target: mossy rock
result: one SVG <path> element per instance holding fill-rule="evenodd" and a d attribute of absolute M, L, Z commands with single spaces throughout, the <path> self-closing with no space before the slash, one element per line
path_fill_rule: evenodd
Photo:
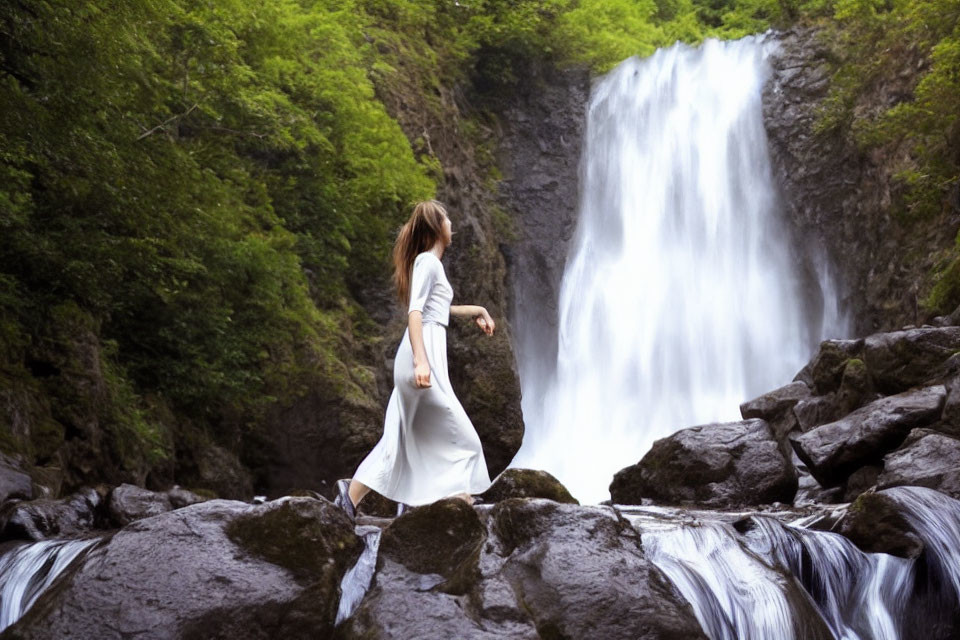
<path fill-rule="evenodd" d="M 463 500 L 456 498 L 447 498 L 428 505 L 414 508 L 395 520 L 383 532 L 379 548 L 381 555 L 396 561 L 411 571 L 421 574 L 439 574 L 447 580 L 435 588 L 453 594 L 464 594 L 476 581 L 479 576 L 479 555 L 487 536 L 486 530 L 474 509 Z"/>
<path fill-rule="evenodd" d="M 884 553 L 905 558 L 916 558 L 923 552 L 924 545 L 904 516 L 898 503 L 884 493 L 868 492 L 860 495 L 849 507 L 846 516 L 841 520 L 840 533 L 849 539 L 863 551 L 873 553 Z"/>
<path fill-rule="evenodd" d="M 327 501 L 308 498 L 281 498 L 253 508 L 249 513 L 239 517 L 228 525 L 227 534 L 236 544 L 251 553 L 289 570 L 299 580 L 311 583 L 318 581 L 328 583 L 331 589 L 337 589 L 339 579 L 347 568 L 355 563 L 363 548 L 363 542 L 354 532 L 353 523 L 343 511 Z"/>
<path fill-rule="evenodd" d="M 481 495 L 482 499 L 489 503 L 498 502 L 511 498 L 543 498 L 562 503 L 573 504 L 580 504 L 560 481 L 548 472 L 540 470 L 511 468 L 506 470 L 497 477 L 489 489 Z"/>

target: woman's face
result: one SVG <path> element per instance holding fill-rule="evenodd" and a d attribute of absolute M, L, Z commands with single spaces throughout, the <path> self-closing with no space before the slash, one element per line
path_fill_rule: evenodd
<path fill-rule="evenodd" d="M 450 245 L 452 241 L 452 224 L 450 218 L 446 215 L 444 215 L 443 229 L 444 237 L 443 241 L 445 247 Z"/>

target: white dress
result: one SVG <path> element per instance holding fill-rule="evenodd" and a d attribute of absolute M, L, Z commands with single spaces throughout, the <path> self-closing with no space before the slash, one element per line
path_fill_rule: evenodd
<path fill-rule="evenodd" d="M 480 440 L 475 429 L 452 388 L 448 374 L 446 332 L 453 293 L 441 261 L 430 251 L 419 253 L 414 262 L 408 313 L 419 309 L 423 316 L 423 341 L 430 369 L 430 388 L 419 388 L 415 385 L 413 355 L 408 326 L 399 345 L 394 363 L 394 386 L 386 411 L 383 436 L 355 471 L 353 478 L 386 497 L 412 506 L 427 504 L 459 493 L 478 494 L 486 490 L 491 484 Z"/>

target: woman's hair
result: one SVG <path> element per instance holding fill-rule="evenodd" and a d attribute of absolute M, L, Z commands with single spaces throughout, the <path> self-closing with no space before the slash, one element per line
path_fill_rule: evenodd
<path fill-rule="evenodd" d="M 413 264 L 417 254 L 431 249 L 437 241 L 442 239 L 444 218 L 447 214 L 445 206 L 437 200 L 427 200 L 416 204 L 410 217 L 400 230 L 393 251 L 394 272 L 393 276 L 398 298 L 402 305 L 408 305 Z"/>

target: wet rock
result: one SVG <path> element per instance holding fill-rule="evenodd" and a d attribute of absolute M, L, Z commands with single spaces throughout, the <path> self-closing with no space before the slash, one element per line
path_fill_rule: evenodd
<path fill-rule="evenodd" d="M 380 552 L 384 557 L 392 559 L 414 573 L 440 575 L 445 580 L 436 586 L 440 590 L 449 593 L 463 593 L 472 586 L 478 577 L 477 566 L 481 546 L 486 538 L 486 531 L 473 508 L 461 499 L 449 498 L 431 504 L 411 509 L 384 529 L 380 543 Z"/>
<path fill-rule="evenodd" d="M 644 497 L 663 504 L 727 507 L 766 504 L 777 502 L 791 503 L 798 487 L 796 470 L 781 450 L 767 423 L 759 418 L 744 421 L 704 425 L 685 429 L 657 441 L 640 462 L 617 472 L 610 487 L 612 502 L 622 504 L 640 504 Z"/>
<path fill-rule="evenodd" d="M 857 340 L 828 340 L 821 342 L 819 349 L 810 364 L 810 374 L 813 381 L 817 395 L 822 395 L 838 389 L 841 383 L 847 363 L 850 359 L 858 356 L 864 345 L 864 339 Z"/>
<path fill-rule="evenodd" d="M 881 492 L 868 492 L 860 495 L 850 506 L 846 514 L 840 522 L 839 533 L 847 537 L 863 551 L 874 553 L 885 553 L 906 558 L 917 558 L 925 548 L 923 542 L 902 512 L 901 504 L 888 494 Z"/>
<path fill-rule="evenodd" d="M 110 493 L 108 501 L 108 510 L 112 521 L 119 527 L 123 527 L 131 522 L 170 511 L 173 507 L 170 496 L 164 493 L 159 493 L 129 484 L 123 484 L 114 488 Z"/>
<path fill-rule="evenodd" d="M 911 429 L 929 424 L 938 419 L 947 394 L 941 384 L 918 390 L 910 391 L 877 400 L 836 421 L 819 426 L 792 439 L 795 450 L 817 480 L 825 487 L 840 485 L 851 472 L 864 465 L 878 463 L 885 454 L 901 444 Z"/>
<path fill-rule="evenodd" d="M 805 432 L 823 424 L 837 420 L 845 415 L 839 402 L 836 393 L 829 393 L 822 396 L 815 396 L 798 402 L 793 408 L 793 412 L 797 420 L 798 426 L 801 431 Z"/>
<path fill-rule="evenodd" d="M 60 499 L 40 499 L 8 504 L 0 513 L 0 540 L 20 539 L 36 541 L 57 537 L 74 537 L 104 525 L 104 518 L 101 514 L 104 497 L 102 492 L 93 488 L 84 488 L 68 497 Z"/>
<path fill-rule="evenodd" d="M 30 476 L 23 471 L 19 463 L 12 458 L 0 453 L 0 506 L 8 499 L 23 499 L 30 500 L 33 496 L 32 480 Z"/>
<path fill-rule="evenodd" d="M 489 489 L 481 495 L 482 499 L 488 503 L 498 502 L 510 498 L 544 498 L 563 503 L 580 504 L 559 481 L 552 475 L 545 471 L 540 470 L 512 468 L 506 470 L 494 479 L 493 483 Z"/>
<path fill-rule="evenodd" d="M 77 637 L 109 640 L 133 637 L 202 639 L 213 638 L 330 637 L 337 608 L 339 579 L 359 555 L 362 544 L 344 513 L 326 501 L 293 497 L 254 506 L 235 501 L 211 500 L 132 523 L 92 550 L 63 576 L 56 588 L 46 591 L 24 617 L 6 632 L 5 637 L 21 639 Z"/>
<path fill-rule="evenodd" d="M 877 485 L 877 480 L 882 470 L 881 466 L 873 465 L 867 465 L 853 472 L 847 479 L 843 489 L 843 502 L 853 502 L 858 496 Z"/>
<path fill-rule="evenodd" d="M 337 629 L 336 639 L 398 639 L 539 640 L 543 638 L 664 638 L 704 638 L 692 610 L 665 576 L 644 556 L 638 533 L 612 509 L 564 504 L 546 499 L 512 499 L 476 509 L 485 530 L 485 543 L 480 545 L 477 579 L 467 592 L 454 596 L 435 587 L 442 575 L 415 573 L 390 556 L 382 553 L 374 583 L 356 612 Z M 421 569 L 442 569 L 424 564 Z"/>
<path fill-rule="evenodd" d="M 511 499 L 496 505 L 491 512 L 492 526 L 502 544 L 499 552 L 507 558 L 498 572 L 512 588 L 515 596 L 532 618 L 540 637 L 569 638 L 700 638 L 705 637 L 689 605 L 662 572 L 644 555 L 638 532 L 610 508 L 567 505 L 550 501 Z"/>
<path fill-rule="evenodd" d="M 798 426 L 797 419 L 792 409 L 799 401 L 809 398 L 811 394 L 810 389 L 805 382 L 795 381 L 781 387 L 740 405 L 741 414 L 744 419 L 759 418 L 766 420 L 778 440 Z"/>
<path fill-rule="evenodd" d="M 932 373 L 960 349 L 960 327 L 930 327 L 870 335 L 864 341 L 864 360 L 878 389 L 885 393 L 897 393 L 914 386 L 921 384 L 930 379 Z"/>
<path fill-rule="evenodd" d="M 879 489 L 907 485 L 928 487 L 960 500 L 960 439 L 928 429 L 916 429 L 911 431 L 907 439 L 900 448 L 885 457 L 883 472 L 876 481 Z"/>

